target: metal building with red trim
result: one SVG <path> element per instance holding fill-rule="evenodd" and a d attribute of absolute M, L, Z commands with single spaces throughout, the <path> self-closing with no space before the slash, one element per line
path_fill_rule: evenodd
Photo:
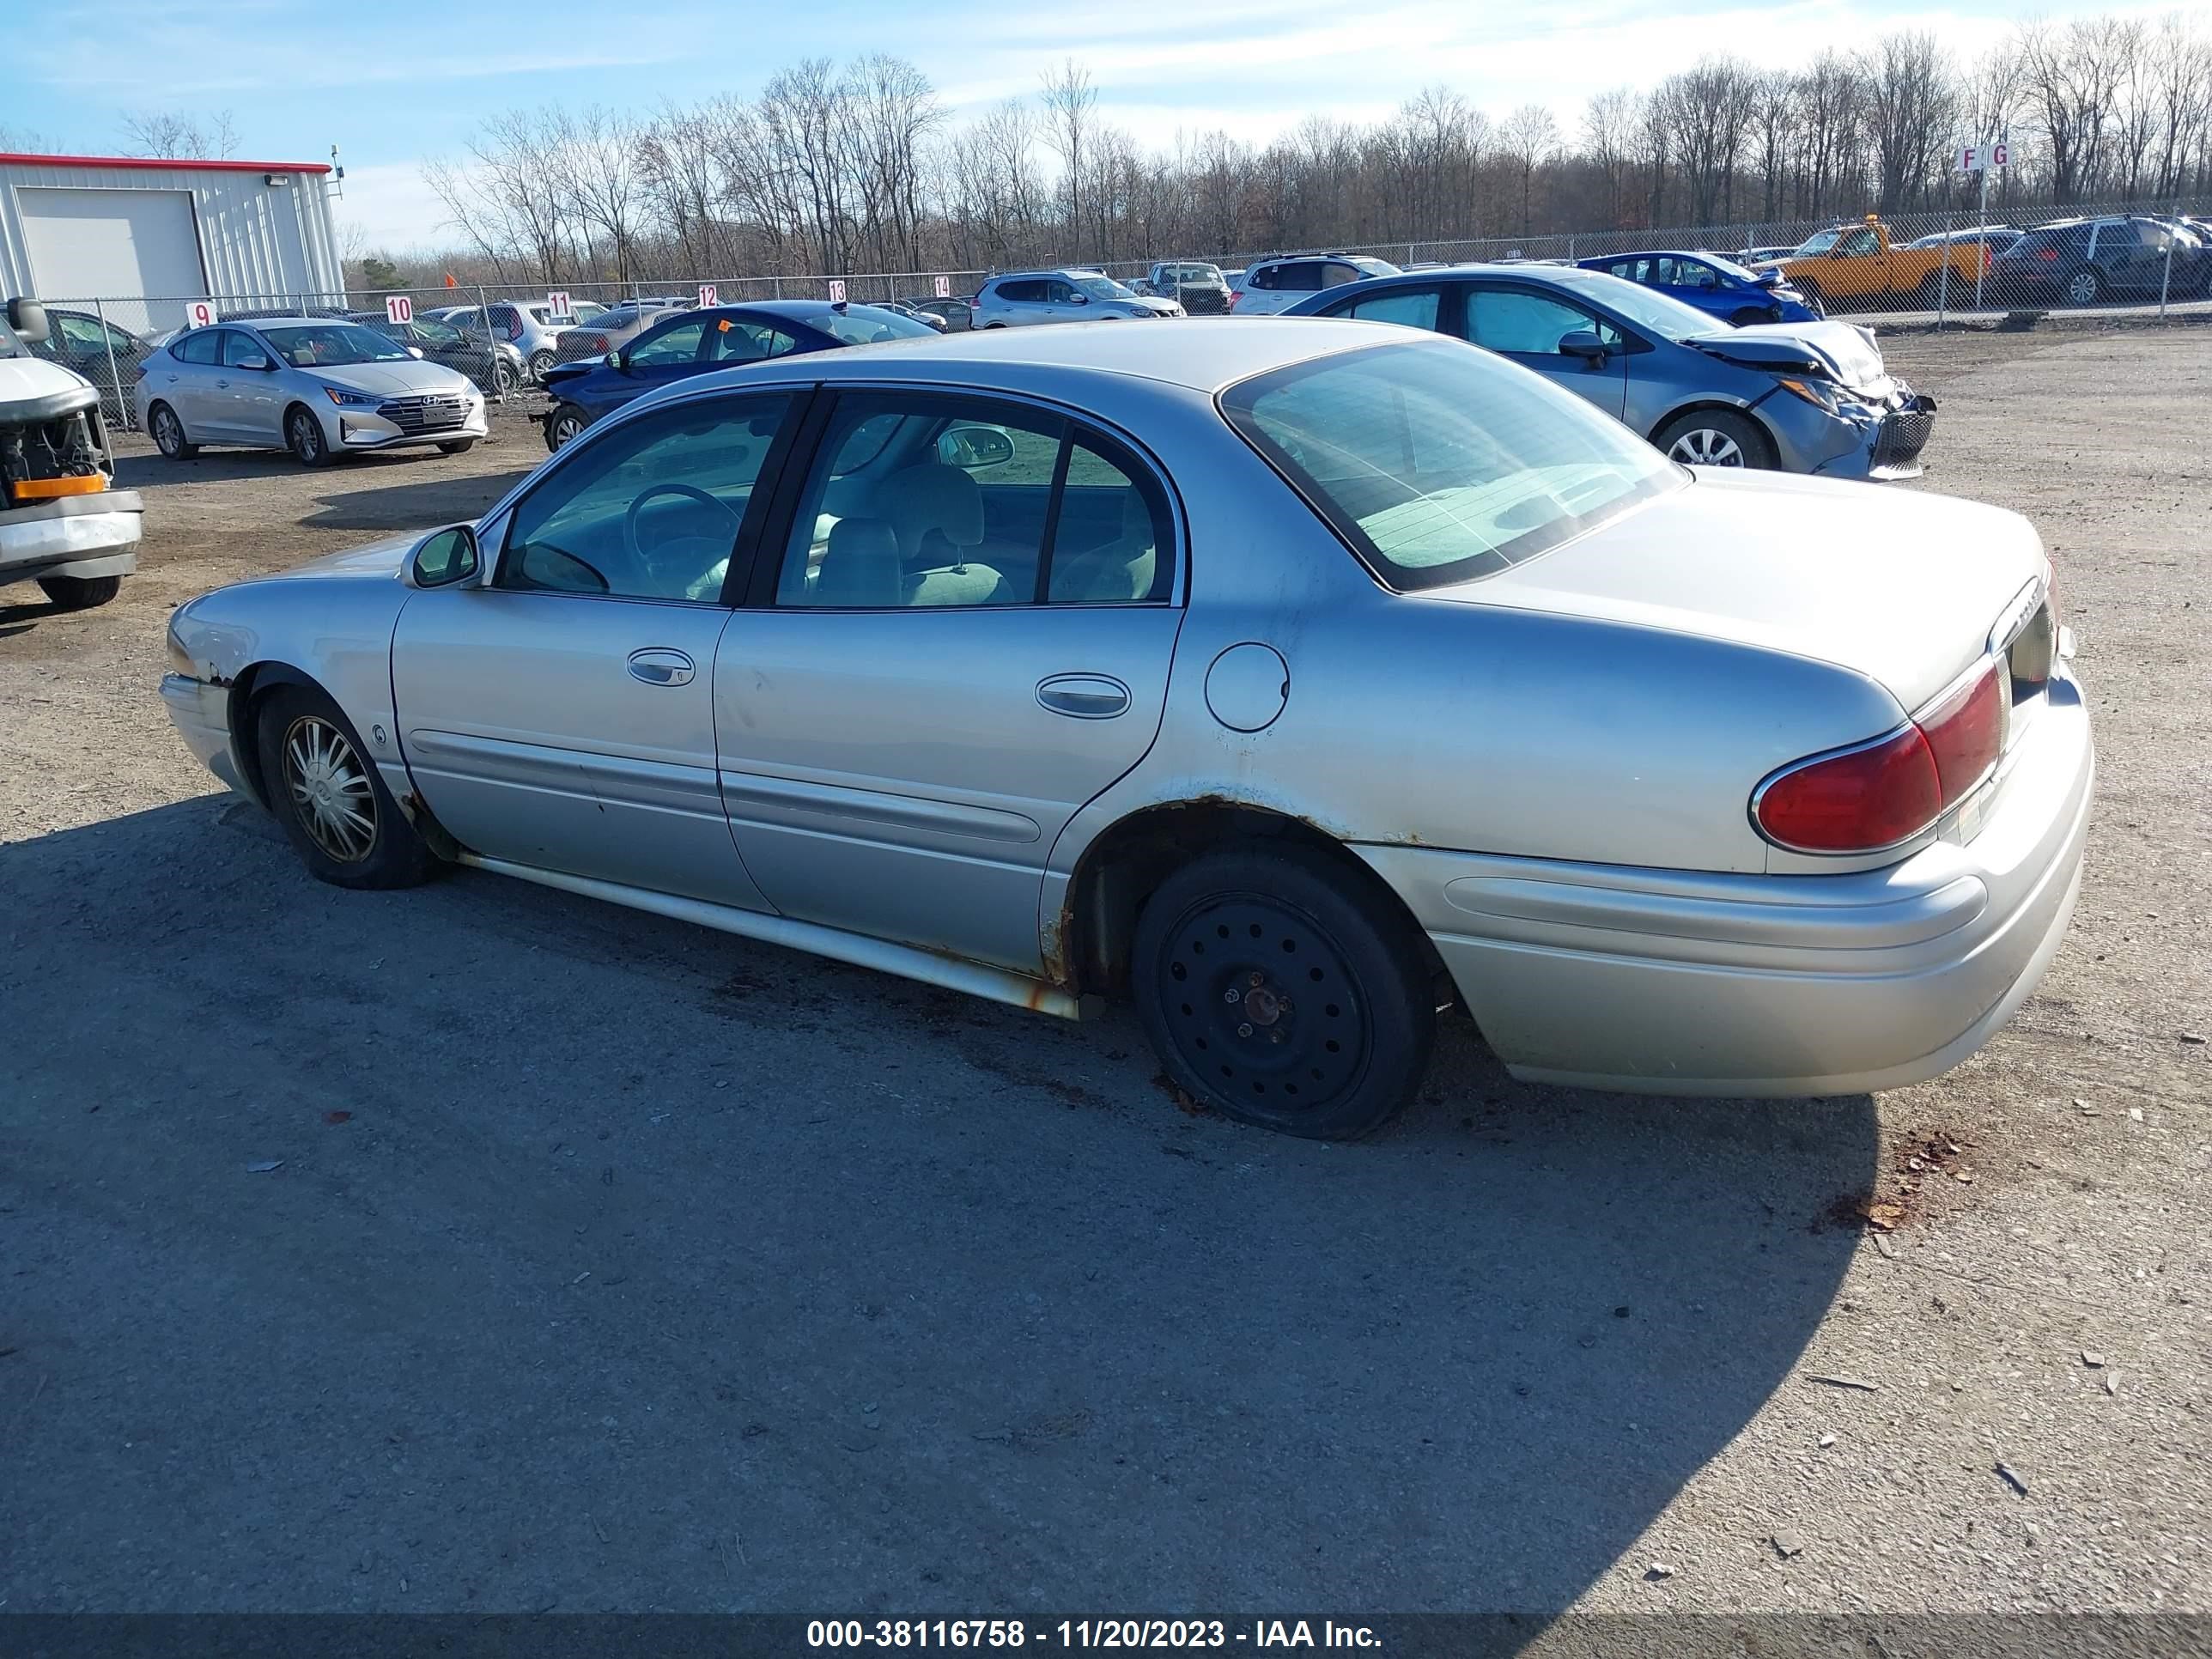
<path fill-rule="evenodd" d="M 343 279 L 329 214 L 331 168 L 325 163 L 0 154 L 0 296 L 32 295 L 55 303 L 101 301 L 114 320 L 137 331 L 179 325 L 188 301 L 205 297 L 280 305 L 341 295 Z"/>

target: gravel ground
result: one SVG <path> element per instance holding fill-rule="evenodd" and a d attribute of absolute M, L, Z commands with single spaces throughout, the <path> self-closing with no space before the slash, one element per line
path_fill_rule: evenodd
<path fill-rule="evenodd" d="M 1078 1028 L 475 873 L 400 895 L 349 895 L 312 883 L 258 812 L 215 793 L 173 737 L 154 694 L 167 608 L 208 586 L 403 527 L 471 514 L 543 453 L 519 416 L 469 457 L 382 459 L 309 474 L 273 457 L 123 463 L 149 500 L 144 568 L 112 606 L 79 616 L 0 610 L 0 1606 L 9 1610 L 777 1609 L 815 1613 L 1349 1610 L 2204 1610 L 2212 1606 L 2211 1049 L 2207 941 L 2212 663 L 2197 553 L 2212 507 L 2212 332 L 2180 329 L 1899 337 L 1892 361 L 1943 404 L 1925 484 L 2025 510 L 2051 541 L 2100 726 L 2100 795 L 2081 911 L 2045 988 L 1981 1055 L 1943 1080 L 1873 1099 L 1772 1103 L 1644 1100 L 1513 1084 L 1459 1025 L 1400 1127 L 1352 1150 L 1291 1142 L 1176 1110 L 1129 1018 Z M 1905 1212 L 1884 1237 L 1843 1217 L 1869 1195 Z"/>

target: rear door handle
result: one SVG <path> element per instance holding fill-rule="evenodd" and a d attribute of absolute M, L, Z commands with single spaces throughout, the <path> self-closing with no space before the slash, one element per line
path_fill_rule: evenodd
<path fill-rule="evenodd" d="M 1041 706 L 1051 712 L 1079 719 L 1109 719 L 1127 711 L 1133 699 L 1128 686 L 1111 677 L 1091 674 L 1066 674 L 1048 678 L 1036 687 L 1036 698 Z"/>
<path fill-rule="evenodd" d="M 680 686 L 692 682 L 696 667 L 692 658 L 680 650 L 665 647 L 647 647 L 631 653 L 628 660 L 628 672 L 635 678 L 646 684 L 658 686 Z"/>

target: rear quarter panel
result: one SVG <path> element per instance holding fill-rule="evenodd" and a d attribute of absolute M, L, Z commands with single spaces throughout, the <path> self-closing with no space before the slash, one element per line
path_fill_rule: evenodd
<path fill-rule="evenodd" d="M 1339 839 L 1698 870 L 1764 871 L 1769 851 L 1747 817 L 1752 789 L 1778 764 L 1885 731 L 1902 716 L 1896 701 L 1870 680 L 1827 664 L 1685 633 L 1387 592 L 1285 483 L 1194 394 L 1194 404 L 1148 429 L 1172 456 L 1191 531 L 1190 607 L 1176 649 L 1160 737 L 1143 763 L 1076 816 L 1054 848 L 1049 870 L 1064 884 L 1089 844 L 1114 822 L 1152 805 L 1215 798 L 1297 817 Z M 1280 716 L 1260 732 L 1231 731 L 1209 708 L 1207 673 L 1224 651 L 1248 641 L 1271 646 L 1287 663 L 1289 693 Z"/>

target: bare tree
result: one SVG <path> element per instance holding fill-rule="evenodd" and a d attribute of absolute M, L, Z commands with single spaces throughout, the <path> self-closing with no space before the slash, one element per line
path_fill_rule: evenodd
<path fill-rule="evenodd" d="M 1583 122 L 1583 150 L 1598 171 L 1604 185 L 1605 222 L 1608 228 L 1620 224 L 1623 195 L 1635 144 L 1638 99 L 1632 88 L 1616 88 L 1590 99 Z"/>
<path fill-rule="evenodd" d="M 1047 143 L 1060 158 L 1063 171 L 1062 189 L 1067 199 L 1066 220 L 1074 258 L 1082 258 L 1085 243 L 1082 190 L 1090 159 L 1090 149 L 1095 125 L 1097 93 L 1088 71 L 1071 58 L 1056 72 L 1048 72 L 1043 81 L 1044 130 Z"/>
<path fill-rule="evenodd" d="M 1936 167 L 1953 135 L 1959 100 L 1954 72 L 1948 56 L 1932 33 L 1906 31 L 1885 35 L 1859 59 L 1867 130 L 1873 151 L 1878 186 L 1878 205 L 1885 213 L 1926 198 Z"/>
<path fill-rule="evenodd" d="M 1552 157 L 1559 144 L 1558 125 L 1551 111 L 1541 105 L 1529 104 L 1516 109 L 1500 128 L 1500 148 L 1514 173 L 1521 207 L 1521 234 L 1526 237 L 1533 230 L 1533 185 L 1538 169 Z"/>
<path fill-rule="evenodd" d="M 2073 204 L 2099 180 L 2106 124 L 2112 115 L 2119 70 L 2119 27 L 2110 18 L 2075 19 L 2062 27 L 2039 21 L 2027 25 L 2021 32 L 2019 45 L 2024 94 L 2039 124 L 2050 160 L 2051 198 L 2059 204 Z"/>
<path fill-rule="evenodd" d="M 131 154 L 157 159 L 231 159 L 240 146 L 232 112 L 223 109 L 203 118 L 174 112 L 140 111 L 124 113 L 120 123 Z"/>
<path fill-rule="evenodd" d="M 1692 196 L 1691 216 L 1699 224 L 1712 223 L 1730 211 L 1736 171 L 1756 96 L 1757 77 L 1748 67 L 1733 58 L 1712 57 L 1700 60 L 1692 69 L 1668 77 L 1661 86 L 1665 118 L 1669 122 L 1674 149 Z"/>

